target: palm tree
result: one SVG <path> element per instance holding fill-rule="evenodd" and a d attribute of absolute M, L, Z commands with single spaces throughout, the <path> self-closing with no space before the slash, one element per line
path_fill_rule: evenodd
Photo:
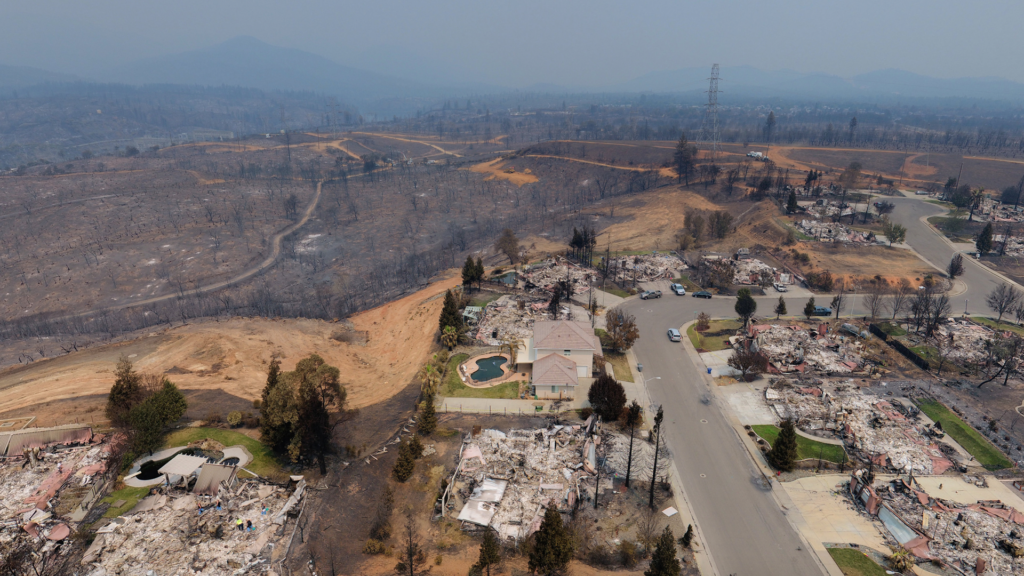
<path fill-rule="evenodd" d="M 427 363 L 422 367 L 418 373 L 418 377 L 423 384 L 422 389 L 425 394 L 434 394 L 436 391 L 441 381 L 441 374 L 432 363 Z"/>
<path fill-rule="evenodd" d="M 459 330 L 452 326 L 446 326 L 443 331 L 441 337 L 441 341 L 443 345 L 447 346 L 448 350 L 451 351 L 458 344 L 461 334 Z"/>

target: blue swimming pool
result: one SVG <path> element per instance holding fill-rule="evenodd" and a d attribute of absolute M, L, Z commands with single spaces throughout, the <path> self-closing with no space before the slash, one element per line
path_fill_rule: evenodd
<path fill-rule="evenodd" d="M 502 366 L 507 362 L 506 358 L 499 356 L 494 356 L 477 360 L 477 370 L 471 374 L 471 378 L 475 381 L 485 381 L 497 378 L 503 375 Z"/>

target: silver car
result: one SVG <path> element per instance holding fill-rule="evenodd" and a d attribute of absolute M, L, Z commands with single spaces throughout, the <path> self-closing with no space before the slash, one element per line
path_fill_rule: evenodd
<path fill-rule="evenodd" d="M 667 333 L 670 341 L 675 342 L 681 342 L 681 334 L 678 329 L 670 328 Z"/>

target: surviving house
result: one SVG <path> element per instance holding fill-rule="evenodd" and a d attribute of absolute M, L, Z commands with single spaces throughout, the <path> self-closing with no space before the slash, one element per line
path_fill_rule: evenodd
<path fill-rule="evenodd" d="M 518 364 L 532 365 L 532 381 L 537 397 L 543 399 L 573 399 L 580 378 L 591 378 L 593 373 L 594 355 L 600 353 L 600 341 L 587 323 L 563 320 L 535 322 L 533 336 L 522 341 L 516 359 Z"/>

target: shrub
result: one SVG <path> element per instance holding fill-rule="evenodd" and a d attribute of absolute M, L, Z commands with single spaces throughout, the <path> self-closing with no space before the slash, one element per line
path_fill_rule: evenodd
<path fill-rule="evenodd" d="M 624 540 L 618 545 L 619 559 L 622 565 L 627 568 L 633 568 L 637 563 L 639 559 L 639 552 L 637 544 L 635 542 L 628 540 Z"/>
<path fill-rule="evenodd" d="M 259 410 L 262 404 L 262 403 L 261 399 L 254 399 L 252 403 L 254 409 L 255 409 Z"/>
<path fill-rule="evenodd" d="M 385 554 L 387 549 L 386 545 L 381 541 L 371 538 L 366 541 L 362 550 L 362 554 L 373 555 Z"/>
<path fill-rule="evenodd" d="M 228 414 L 227 418 L 227 422 L 232 428 L 239 426 L 242 421 L 242 413 L 239 411 L 233 411 Z"/>
<path fill-rule="evenodd" d="M 585 407 L 581 409 L 579 414 L 581 419 L 585 421 L 590 418 L 593 413 L 593 409 L 589 407 Z"/>

